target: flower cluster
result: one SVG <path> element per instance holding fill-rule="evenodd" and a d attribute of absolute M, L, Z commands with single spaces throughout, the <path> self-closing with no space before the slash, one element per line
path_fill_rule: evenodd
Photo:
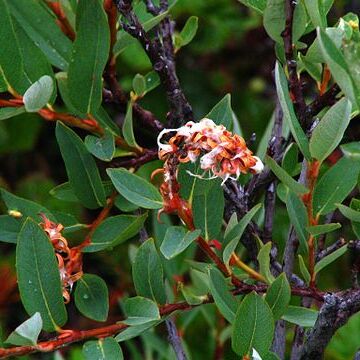
<path fill-rule="evenodd" d="M 247 147 L 245 141 L 240 135 L 230 133 L 223 125 L 217 125 L 210 119 L 205 118 L 197 123 L 190 121 L 183 126 L 177 129 L 165 129 L 158 135 L 159 159 L 167 161 L 172 154 L 182 163 L 193 162 L 200 160 L 200 168 L 204 170 L 204 174 L 209 171 L 212 179 L 218 177 L 223 178 L 223 185 L 228 178 L 237 180 L 240 174 L 253 173 L 260 173 L 263 169 L 263 164 L 259 158 L 252 155 L 252 153 Z M 164 135 L 172 132 L 176 132 L 165 145 L 161 141 Z"/>
<path fill-rule="evenodd" d="M 63 296 L 67 304 L 70 300 L 70 293 L 75 282 L 80 279 L 82 275 L 81 264 L 78 260 L 79 253 L 68 247 L 67 240 L 63 237 L 62 232 L 64 228 L 62 224 L 57 224 L 51 221 L 43 214 L 41 214 L 43 221 L 40 225 L 48 236 L 55 250 L 56 257 L 58 262 L 60 277 L 62 285 Z"/>

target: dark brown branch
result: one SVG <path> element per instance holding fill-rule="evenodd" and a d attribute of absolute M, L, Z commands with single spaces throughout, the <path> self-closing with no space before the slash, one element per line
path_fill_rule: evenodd
<path fill-rule="evenodd" d="M 326 347 L 332 337 L 338 329 L 346 323 L 351 316 L 360 310 L 360 290 L 355 291 L 350 291 L 341 296 L 334 294 L 328 294 L 324 296 L 324 304 L 320 310 L 318 318 L 315 324 L 305 342 L 302 351 L 300 359 L 303 360 L 313 360 L 322 359 Z"/>
<path fill-rule="evenodd" d="M 119 160 L 115 159 L 110 163 L 110 167 L 124 167 L 129 168 L 133 167 L 137 168 L 142 165 L 152 160 L 154 160 L 158 158 L 158 153 L 156 149 L 148 149 L 144 154 L 138 157 L 134 158 L 134 157 L 126 159 Z"/>
<path fill-rule="evenodd" d="M 283 39 L 284 43 L 286 62 L 289 76 L 289 88 L 290 92 L 295 108 L 297 114 L 301 123 L 303 123 L 305 113 L 306 109 L 306 104 L 303 95 L 301 82 L 297 74 L 297 63 L 294 55 L 293 32 L 293 27 L 294 13 L 297 2 L 292 0 L 285 0 L 285 9 L 286 19 L 285 28 L 282 34 Z"/>
<path fill-rule="evenodd" d="M 316 262 L 318 262 L 323 258 L 329 255 L 340 248 L 345 245 L 346 241 L 342 238 L 340 238 L 334 243 L 325 249 L 319 252 L 316 257 Z"/>
<path fill-rule="evenodd" d="M 158 28 L 158 35 L 152 41 L 139 21 L 133 10 L 131 0 L 114 0 L 118 10 L 123 16 L 126 22 L 122 22 L 123 29 L 140 42 L 152 63 L 154 70 L 159 74 L 161 81 L 165 88 L 170 109 L 169 118 L 169 127 L 177 127 L 182 125 L 186 122 L 193 119 L 192 109 L 181 88 L 176 72 L 173 44 L 172 43 L 173 25 L 168 16 L 161 22 Z M 167 1 L 161 1 L 161 11 L 167 10 Z"/>

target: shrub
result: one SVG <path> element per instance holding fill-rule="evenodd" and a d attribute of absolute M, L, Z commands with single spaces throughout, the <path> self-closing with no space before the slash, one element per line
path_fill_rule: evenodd
<path fill-rule="evenodd" d="M 343 328 L 342 342 L 335 333 L 360 309 L 359 270 L 360 202 L 359 197 L 360 147 L 357 122 L 360 104 L 360 37 L 358 16 L 351 12 L 335 20 L 331 1 L 241 0 L 242 5 L 227 1 L 174 5 L 173 1 L 89 0 L 0 0 L 1 38 L 0 71 L 0 148 L 5 163 L 1 192 L 4 214 L 0 216 L 0 240 L 3 248 L 0 306 L 8 311 L 3 321 L 5 337 L 0 358 L 55 351 L 54 358 L 114 359 L 128 358 L 167 359 L 213 358 L 272 359 L 320 359 L 324 357 L 350 358 L 360 345 L 350 323 Z M 204 89 L 196 93 L 198 68 L 207 61 L 201 61 L 185 76 L 186 61 L 179 57 L 185 81 L 184 91 L 176 72 L 175 59 L 195 37 L 199 26 L 199 37 L 190 54 L 193 61 L 225 47 L 227 39 L 241 26 L 242 32 L 257 29 L 261 19 L 278 60 L 258 59 L 274 70 L 264 83 L 259 74 L 249 81 L 253 93 L 264 91 L 273 95 L 259 103 L 275 110 L 256 148 L 254 139 L 247 135 L 260 129 L 266 117 L 258 110 L 259 123 L 237 119 L 228 93 L 211 108 Z M 28 178 L 21 166 L 42 167 L 41 174 Z M 253 98 L 244 98 L 245 107 L 260 107 Z M 217 21 L 202 24 L 192 12 Z M 221 76 L 208 70 L 218 90 Z M 255 49 L 247 48 L 248 58 L 255 56 Z M 24 311 L 19 311 L 18 294 Z M 184 26 L 175 26 L 174 17 Z M 76 351 L 82 342 L 82 354 Z"/>

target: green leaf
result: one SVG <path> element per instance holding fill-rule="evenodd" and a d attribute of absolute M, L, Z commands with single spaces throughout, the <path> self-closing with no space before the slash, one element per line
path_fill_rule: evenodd
<path fill-rule="evenodd" d="M 139 97 L 143 96 L 146 90 L 146 80 L 144 76 L 140 74 L 136 74 L 134 78 L 133 77 L 132 85 L 135 92 Z"/>
<path fill-rule="evenodd" d="M 45 214 L 51 221 L 56 221 L 55 217 L 49 210 L 42 206 L 36 203 L 26 199 L 24 199 L 10 193 L 4 189 L 0 189 L 1 196 L 8 210 L 8 214 L 14 211 L 20 212 L 20 217 L 32 217 L 34 220 L 39 221 L 43 219 L 38 215 Z"/>
<path fill-rule="evenodd" d="M 230 129 L 230 127 L 233 121 L 233 113 L 231 105 L 231 95 L 227 94 L 217 103 L 205 117 L 206 118 L 213 120 L 217 125 L 223 125 L 228 129 Z"/>
<path fill-rule="evenodd" d="M 60 122 L 57 122 L 56 129 L 56 137 L 65 165 L 69 181 L 77 197 L 83 204 L 85 206 L 91 209 L 104 205 L 106 201 L 104 190 L 98 170 L 95 161 L 86 148 L 79 136 L 72 130 Z"/>
<path fill-rule="evenodd" d="M 169 260 L 173 258 L 185 250 L 200 234 L 201 230 L 190 231 L 186 231 L 185 227 L 177 226 L 172 226 L 167 228 L 164 239 L 161 245 L 160 250 L 164 257 Z"/>
<path fill-rule="evenodd" d="M 345 94 L 351 101 L 356 107 L 359 107 L 360 102 L 356 87 L 353 81 L 350 70 L 343 55 L 340 51 L 336 46 L 332 39 L 322 30 L 318 29 L 317 34 L 319 41 L 320 47 L 325 60 L 330 70 L 332 75 L 337 83 Z"/>
<path fill-rule="evenodd" d="M 300 255 L 298 255 L 300 271 L 306 283 L 309 284 L 311 279 L 311 276 L 302 256 Z"/>
<path fill-rule="evenodd" d="M 271 273 L 270 268 L 270 252 L 272 247 L 272 243 L 268 241 L 268 243 L 262 246 L 258 254 L 257 259 L 259 263 L 260 273 L 267 281 L 270 285 L 275 279 L 274 277 Z"/>
<path fill-rule="evenodd" d="M 266 353 L 270 347 L 272 342 L 274 327 L 274 322 L 271 310 L 263 298 L 254 292 L 247 294 L 238 308 L 233 326 L 232 339 L 232 349 L 239 355 L 251 354 L 252 348 L 254 348 L 261 354 Z"/>
<path fill-rule="evenodd" d="M 281 273 L 272 283 L 267 290 L 265 299 L 269 306 L 273 314 L 275 320 L 278 320 L 285 312 L 287 308 L 291 298 L 291 291 L 290 286 L 285 273 Z"/>
<path fill-rule="evenodd" d="M 176 48 L 180 48 L 188 44 L 192 41 L 196 34 L 198 27 L 198 17 L 194 16 L 190 16 L 187 20 L 185 24 L 178 37 L 179 40 L 176 44 Z"/>
<path fill-rule="evenodd" d="M 315 187 L 313 199 L 313 205 L 314 213 L 318 215 L 324 215 L 336 209 L 336 204 L 342 202 L 356 185 L 357 184 L 360 168 L 360 162 L 343 157 L 334 165 L 328 170 L 325 173 L 320 179 Z"/>
<path fill-rule="evenodd" d="M 158 86 L 160 85 L 160 78 L 158 74 L 154 71 L 151 71 L 145 75 L 145 82 L 146 88 L 144 94 L 144 95 L 154 89 Z"/>
<path fill-rule="evenodd" d="M 5 342 L 14 345 L 21 346 L 32 345 L 36 345 L 37 341 L 43 325 L 42 319 L 40 314 L 41 313 L 37 312 L 27 320 L 17 327 L 9 336 Z"/>
<path fill-rule="evenodd" d="M 308 140 L 296 116 L 294 109 L 293 104 L 290 97 L 288 87 L 288 83 L 284 71 L 278 61 L 275 67 L 275 76 L 276 86 L 277 92 L 281 106 L 283 111 L 284 117 L 290 128 L 292 134 L 301 151 L 306 158 L 306 159 L 310 160 L 310 156 Z"/>
<path fill-rule="evenodd" d="M 47 75 L 54 79 L 54 73 L 51 65 L 46 57 L 40 49 L 32 40 L 24 30 L 16 19 L 13 23 L 17 37 L 19 42 L 20 50 L 21 51 L 24 65 L 24 84 L 28 84 L 25 89 L 29 87 L 31 83 L 35 82 L 44 75 Z M 55 92 L 52 94 L 55 95 Z"/>
<path fill-rule="evenodd" d="M 345 131 L 349 124 L 351 117 L 351 111 L 352 107 L 350 102 L 344 97 L 329 109 L 316 127 L 313 132 L 309 143 L 311 156 L 320 161 L 325 160 L 339 144 L 343 137 Z"/>
<path fill-rule="evenodd" d="M 305 327 L 313 327 L 315 324 L 318 315 L 318 311 L 306 308 L 295 306 L 289 305 L 285 313 L 282 317 L 282 319 L 293 324 L 300 325 L 298 326 Z"/>
<path fill-rule="evenodd" d="M 316 225 L 312 226 L 308 226 L 306 229 L 311 235 L 316 236 L 327 233 L 331 232 L 340 228 L 342 224 L 338 223 L 330 223 L 328 224 Z"/>
<path fill-rule="evenodd" d="M 245 5 L 257 11 L 261 14 L 262 14 L 266 6 L 266 0 L 237 0 L 239 1 Z"/>
<path fill-rule="evenodd" d="M 227 266 L 230 260 L 231 255 L 236 249 L 241 237 L 247 226 L 258 211 L 261 208 L 262 204 L 257 204 L 245 214 L 241 220 L 231 229 L 225 237 L 224 242 L 226 245 L 223 251 L 223 261 Z"/>
<path fill-rule="evenodd" d="M 51 97 L 54 90 L 54 83 L 52 78 L 48 75 L 44 75 L 37 81 L 30 86 L 26 91 L 23 97 L 25 108 L 27 112 L 36 112 L 42 109 L 49 102 Z"/>
<path fill-rule="evenodd" d="M 154 240 L 152 239 L 147 239 L 139 248 L 136 254 L 132 269 L 133 279 L 135 288 L 138 295 L 152 299 L 158 303 L 163 304 L 166 302 L 166 298 L 163 277 L 163 270 L 160 258 L 155 247 Z"/>
<path fill-rule="evenodd" d="M 263 16 L 263 23 L 266 31 L 271 38 L 282 45 L 283 39 L 281 35 L 285 28 L 285 0 L 267 0 L 266 8 L 264 9 Z M 307 23 L 307 17 L 305 8 L 303 2 L 297 2 L 294 13 L 294 18 L 292 30 L 293 35 L 292 40 L 294 44 L 302 36 L 305 31 Z"/>
<path fill-rule="evenodd" d="M 0 120 L 4 120 L 21 114 L 25 112 L 25 107 L 6 107 L 4 108 L 0 108 Z"/>
<path fill-rule="evenodd" d="M 140 216 L 126 215 L 119 215 L 110 217 L 104 220 L 96 229 L 91 238 L 91 243 L 83 249 L 83 252 L 94 252 L 114 247 L 135 236 L 139 232 L 143 225 L 147 217 L 146 213 Z"/>
<path fill-rule="evenodd" d="M 341 145 L 340 147 L 346 157 L 349 158 L 359 161 L 360 159 L 360 144 L 357 140 L 356 142 L 353 142 Z"/>
<path fill-rule="evenodd" d="M 326 15 L 322 0 L 304 0 L 305 6 L 308 14 L 309 14 L 312 24 L 313 22 L 314 27 L 319 27 L 323 30 L 325 28 L 327 24 Z"/>
<path fill-rule="evenodd" d="M 52 65 L 62 70 L 66 70 L 68 66 L 70 57 L 72 43 L 61 30 L 55 20 L 55 17 L 50 13 L 45 5 L 36 0 L 7 0 L 11 13 L 16 19 L 30 38 L 42 51 Z"/>
<path fill-rule="evenodd" d="M 122 129 L 123 136 L 128 145 L 135 147 L 139 147 L 135 139 L 133 128 L 133 114 L 132 110 L 133 102 L 129 101 L 124 121 Z"/>
<path fill-rule="evenodd" d="M 58 185 L 50 190 L 49 194 L 57 199 L 70 202 L 79 202 L 79 200 L 74 193 L 74 192 L 69 182 L 67 182 Z"/>
<path fill-rule="evenodd" d="M 276 163 L 276 161 L 267 155 L 266 154 L 265 161 L 266 165 L 267 165 L 280 181 L 284 183 L 287 187 L 295 193 L 299 195 L 303 195 L 309 191 L 304 185 L 296 181 L 282 168 Z"/>
<path fill-rule="evenodd" d="M 347 250 L 347 246 L 345 245 L 340 248 L 323 258 L 316 264 L 314 268 L 314 272 L 317 274 L 318 273 L 327 266 L 334 262 L 335 261 L 340 257 L 345 254 Z"/>
<path fill-rule="evenodd" d="M 308 249 L 307 240 L 308 236 L 306 232 L 306 228 L 308 225 L 308 218 L 306 209 L 304 204 L 294 192 L 288 191 L 286 198 L 286 206 L 289 218 L 292 225 L 293 225 L 300 244 L 300 249 L 302 253 L 307 253 Z"/>
<path fill-rule="evenodd" d="M 208 186 L 203 193 L 195 193 L 192 204 L 193 215 L 195 227 L 202 230 L 202 233 L 206 240 L 215 239 L 220 233 L 224 209 L 224 198 L 223 191 L 218 180 L 208 181 Z"/>
<path fill-rule="evenodd" d="M 75 295 L 75 304 L 78 310 L 85 316 L 91 319 L 98 321 L 106 321 L 108 315 L 109 307 L 109 298 L 107 286 L 104 280 L 99 277 L 99 276 L 91 274 L 83 274 L 83 276 L 78 280 L 76 284 Z"/>
<path fill-rule="evenodd" d="M 115 152 L 115 142 L 114 135 L 110 131 L 106 131 L 103 137 L 99 137 L 91 135 L 86 136 L 85 141 L 85 145 L 88 151 L 96 157 L 104 161 L 111 161 L 114 156 Z"/>
<path fill-rule="evenodd" d="M 122 351 L 119 345 L 115 339 L 109 336 L 108 338 L 90 341 L 88 341 L 83 345 L 82 354 L 85 360 L 122 360 L 124 359 Z"/>
<path fill-rule="evenodd" d="M 115 337 L 115 340 L 118 342 L 126 341 L 133 338 L 138 336 L 147 330 L 161 323 L 161 321 L 155 321 L 147 323 L 140 325 L 134 326 L 130 326 Z"/>
<path fill-rule="evenodd" d="M 109 54 L 110 40 L 109 28 L 106 14 L 103 8 L 103 3 L 99 0 L 79 0 L 77 8 L 76 24 L 77 28 L 76 38 L 73 46 L 73 50 L 68 72 L 68 79 L 69 95 L 74 106 L 81 111 L 87 114 L 95 114 L 100 106 L 102 98 L 102 74 L 107 62 Z"/>
<path fill-rule="evenodd" d="M 337 208 L 339 209 L 343 216 L 354 222 L 360 222 L 360 212 L 353 209 L 349 207 L 345 206 L 341 204 L 336 204 Z"/>
<path fill-rule="evenodd" d="M 48 237 L 38 225 L 32 219 L 27 219 L 22 228 L 19 234 L 16 252 L 16 264 L 18 283 L 21 300 L 28 314 L 32 315 L 39 312 L 43 321 L 43 328 L 47 331 L 53 331 L 64 325 L 67 319 L 67 315 L 62 295 L 62 289 L 59 270 L 53 247 Z"/>
<path fill-rule="evenodd" d="M 9 85 L 22 94 L 25 89 L 21 80 L 20 80 L 24 72 L 23 59 L 18 40 L 10 14 L 8 0 L 0 0 L 0 37 L 2 40 L 2 49 L 0 53 L 0 73 L 3 73 L 5 78 L 5 82 L 11 84 Z"/>
<path fill-rule="evenodd" d="M 7 215 L 0 215 L 0 241 L 3 242 L 11 243 L 16 244 L 17 240 L 18 233 L 20 232 L 21 227 L 21 223 L 19 220 Z"/>
<path fill-rule="evenodd" d="M 237 307 L 237 302 L 235 298 L 231 293 L 224 277 L 219 270 L 215 268 L 211 268 L 209 271 L 210 286 L 210 290 L 216 304 L 218 308 L 221 313 L 230 323 L 234 323 Z"/>
<path fill-rule="evenodd" d="M 124 323 L 131 326 L 144 324 L 150 322 L 160 320 L 160 314 L 159 309 L 156 303 L 149 299 L 139 296 L 127 299 L 124 304 L 124 310 L 127 318 Z"/>
<path fill-rule="evenodd" d="M 298 173 L 299 163 L 298 158 L 299 160 L 299 153 L 297 144 L 293 142 L 286 149 L 282 160 L 282 164 L 281 164 L 283 169 L 292 176 L 297 175 Z"/>
<path fill-rule="evenodd" d="M 158 190 L 154 186 L 144 179 L 134 174 L 123 168 L 116 169 L 107 169 L 107 173 L 109 176 L 117 191 L 122 195 L 129 201 L 141 207 L 151 209 L 160 209 L 163 205 L 163 201 L 161 196 Z"/>

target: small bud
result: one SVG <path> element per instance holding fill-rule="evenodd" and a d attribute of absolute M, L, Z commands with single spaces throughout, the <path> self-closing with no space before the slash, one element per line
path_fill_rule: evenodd
<path fill-rule="evenodd" d="M 17 218 L 17 219 L 22 217 L 23 215 L 20 211 L 16 210 L 9 210 L 8 212 L 9 216 L 16 218 Z"/>

